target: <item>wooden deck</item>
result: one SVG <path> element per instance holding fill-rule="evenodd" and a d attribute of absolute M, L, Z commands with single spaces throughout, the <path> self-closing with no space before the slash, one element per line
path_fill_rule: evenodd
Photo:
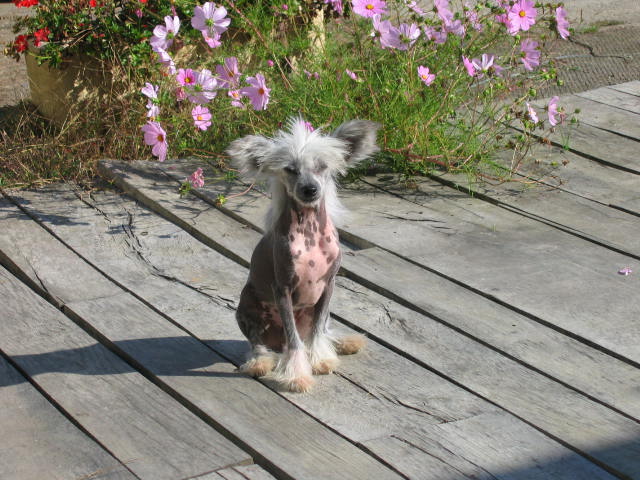
<path fill-rule="evenodd" d="M 541 180 L 539 187 L 521 183 L 471 185 L 452 175 L 420 180 L 417 190 L 402 190 L 392 176 L 365 178 L 341 192 L 350 213 L 341 231 L 345 255 L 331 310 L 337 330 L 363 332 L 370 338 L 366 352 L 344 358 L 337 374 L 321 377 L 311 394 L 283 393 L 273 383 L 251 379 L 235 371 L 247 349 L 233 316 L 268 199 L 256 190 L 215 207 L 215 195 L 240 193 L 246 186 L 211 180 L 195 197 L 179 198 L 176 187 L 197 165 L 189 161 L 159 163 L 103 161 L 101 169 L 114 188 L 84 193 L 72 185 L 52 185 L 37 191 L 4 192 L 0 205 L 0 479 L 43 479 L 367 479 L 408 478 L 442 480 L 473 479 L 640 479 L 640 120 L 640 81 L 566 97 L 560 103 L 582 109 L 581 125 L 563 150 L 564 138 L 552 136 L 555 146 L 540 145 L 521 177 Z M 624 266 L 635 271 L 626 277 L 617 273 Z"/>

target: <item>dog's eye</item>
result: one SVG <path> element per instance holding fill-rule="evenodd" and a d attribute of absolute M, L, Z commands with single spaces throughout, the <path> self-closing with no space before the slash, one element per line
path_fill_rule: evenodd
<path fill-rule="evenodd" d="M 288 173 L 293 175 L 298 174 L 298 170 L 295 167 L 291 166 L 286 166 L 285 168 L 284 166 L 284 171 Z"/>

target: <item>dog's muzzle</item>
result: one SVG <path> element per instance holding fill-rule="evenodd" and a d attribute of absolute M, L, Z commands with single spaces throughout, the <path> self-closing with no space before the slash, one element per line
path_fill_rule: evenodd
<path fill-rule="evenodd" d="M 296 195 L 301 202 L 308 203 L 312 203 L 319 199 L 320 190 L 317 185 L 311 184 L 305 184 L 297 187 Z"/>

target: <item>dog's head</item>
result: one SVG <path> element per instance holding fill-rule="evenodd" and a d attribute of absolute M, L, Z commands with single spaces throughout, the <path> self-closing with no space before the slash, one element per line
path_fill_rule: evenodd
<path fill-rule="evenodd" d="M 371 121 L 355 120 L 344 123 L 329 135 L 324 135 L 318 130 L 310 131 L 302 119 L 295 119 L 290 122 L 289 131 L 279 131 L 273 138 L 251 135 L 243 137 L 232 142 L 226 151 L 243 174 L 257 178 L 269 178 L 282 184 L 290 197 L 302 206 L 314 206 L 323 198 L 327 185 L 332 184 L 333 179 L 377 151 L 376 135 L 380 125 Z"/>

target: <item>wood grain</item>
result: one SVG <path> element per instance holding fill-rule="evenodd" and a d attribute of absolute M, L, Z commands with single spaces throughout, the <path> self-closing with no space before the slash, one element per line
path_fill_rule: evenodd
<path fill-rule="evenodd" d="M 233 464 L 250 461 L 250 457 L 143 377 L 106 348 L 98 343 L 59 311 L 42 299 L 4 270 L 0 268 L 0 291 L 6 321 L 0 322 L 0 349 L 87 431 L 140 478 L 157 479 L 194 475 Z"/>

